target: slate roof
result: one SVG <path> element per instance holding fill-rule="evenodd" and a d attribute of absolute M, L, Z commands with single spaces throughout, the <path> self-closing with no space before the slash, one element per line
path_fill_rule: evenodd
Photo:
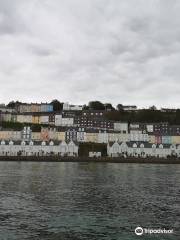
<path fill-rule="evenodd" d="M 33 142 L 33 145 L 37 146 L 35 145 L 39 146 L 43 143 L 41 142 L 45 142 L 47 144 L 44 146 L 49 146 L 50 144 L 51 140 L 49 141 L 32 141 Z M 22 141 L 23 141 L 26 143 L 25 145 L 30 145 L 30 143 L 31 141 L 26 141 L 22 140 L 21 142 L 20 140 L 16 141 L 18 140 L 14 141 L 13 140 L 13 145 L 21 145 Z M 59 141 L 55 140 L 57 141 L 52 141 L 54 144 L 53 146 L 57 146 L 61 144 L 62 141 Z M 1 145 L 1 141 L 4 141 L 5 143 L 5 145 L 9 145 L 9 142 L 11 141 L 7 141 L 1 140 L 0 143 Z M 73 141 L 76 146 L 78 145 L 78 143 Z M 67 143 L 67 144 L 71 141 L 65 143 Z"/>
<path fill-rule="evenodd" d="M 151 147 L 155 144 L 151 143 L 147 142 L 143 142 L 129 141 L 130 142 L 126 142 L 127 146 L 131 148 L 133 148 L 133 146 L 134 142 L 137 146 L 137 148 L 140 148 L 141 144 L 144 144 L 144 148 L 153 148 Z M 176 144 L 156 144 L 155 143 L 157 149 L 158 147 L 159 149 L 160 145 L 163 145 L 164 150 L 165 148 L 167 149 L 171 147 L 173 145 L 177 146 L 175 147 L 179 146 L 178 144 L 174 145 Z M 111 147 L 115 142 L 109 142 L 109 146 Z M 121 143 L 123 142 L 118 142 L 119 145 L 123 144 Z"/>

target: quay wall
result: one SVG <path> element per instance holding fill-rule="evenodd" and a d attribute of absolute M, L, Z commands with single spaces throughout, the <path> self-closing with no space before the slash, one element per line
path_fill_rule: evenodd
<path fill-rule="evenodd" d="M 155 157 L 143 158 L 127 157 L 129 158 L 115 157 L 117 158 L 107 157 L 94 158 L 86 157 L 70 157 L 50 156 L 37 156 L 39 157 L 33 156 L 0 156 L 0 161 L 23 161 L 42 162 L 95 162 L 114 163 L 144 163 L 163 164 L 180 164 L 180 159 L 174 158 L 157 158 Z"/>

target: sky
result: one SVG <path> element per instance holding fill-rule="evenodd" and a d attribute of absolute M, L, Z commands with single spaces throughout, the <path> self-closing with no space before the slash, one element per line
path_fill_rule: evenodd
<path fill-rule="evenodd" d="M 119 103 L 126 105 L 131 104 L 141 107 L 146 107 L 154 105 L 158 107 L 180 107 L 180 0 L 174 0 L 56 0 L 0 0 L 0 102 L 7 103 L 11 100 L 18 100 L 26 102 L 48 102 L 55 99 L 76 104 L 86 104 L 92 100 L 98 100 L 105 103 L 110 102 L 115 106 Z"/>

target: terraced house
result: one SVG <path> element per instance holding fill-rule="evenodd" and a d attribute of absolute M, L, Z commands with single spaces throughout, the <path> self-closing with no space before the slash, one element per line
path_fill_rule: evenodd
<path fill-rule="evenodd" d="M 61 142 L 57 141 L 52 141 L 48 142 L 44 141 L 40 142 L 41 141 L 11 141 L 6 141 L 2 140 L 0 143 L 0 156 L 49 156 L 53 155 L 64 156 L 78 156 L 78 145 L 76 144 L 72 141 L 68 142 L 62 141 Z"/>
<path fill-rule="evenodd" d="M 166 158 L 171 156 L 176 157 L 180 157 L 180 143 L 179 145 L 169 144 L 154 144 L 142 142 L 116 142 L 118 141 L 112 143 L 108 143 L 107 148 L 107 155 L 110 157 L 135 157 L 139 157 L 143 158 L 148 157 L 155 157 Z"/>

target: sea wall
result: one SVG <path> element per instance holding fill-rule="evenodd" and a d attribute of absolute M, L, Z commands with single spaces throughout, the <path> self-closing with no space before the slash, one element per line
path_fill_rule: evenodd
<path fill-rule="evenodd" d="M 115 158 L 105 157 L 98 158 L 80 157 L 69 157 L 49 156 L 37 156 L 39 157 L 33 156 L 0 156 L 0 161 L 26 161 L 45 162 L 91 162 L 95 162 L 114 163 L 147 163 L 160 164 L 158 163 L 167 164 L 180 164 L 180 159 L 174 158 L 166 158 L 168 159 L 152 157 L 150 158 L 139 158 L 131 157 L 125 158 L 119 157 Z"/>

